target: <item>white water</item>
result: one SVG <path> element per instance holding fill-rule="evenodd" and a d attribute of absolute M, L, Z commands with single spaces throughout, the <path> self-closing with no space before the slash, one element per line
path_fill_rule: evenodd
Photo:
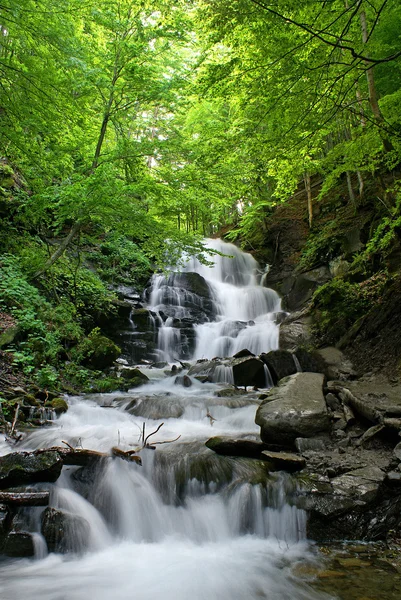
<path fill-rule="evenodd" d="M 161 417 L 152 420 L 130 415 L 124 409 L 132 394 L 118 394 L 120 407 L 107 408 L 115 394 L 70 399 L 70 409 L 52 427 L 36 431 L 23 443 L 27 449 L 68 443 L 106 452 L 119 441 L 121 449 L 130 449 L 138 443 L 139 428 L 146 422 L 146 431 L 150 433 L 163 421 L 164 425 L 152 441 L 160 441 L 182 436 L 177 442 L 141 452 L 143 467 L 108 457 L 86 483 L 77 467 L 65 467 L 62 476 L 53 487 L 52 505 L 84 519 L 89 526 L 88 547 L 83 555 L 42 555 L 35 560 L 6 561 L 0 568 L 0 599 L 5 600 L 82 600 L 92 597 L 98 600 L 150 600 L 161 596 L 167 600 L 250 600 L 262 598 L 280 600 L 301 600 L 324 598 L 300 584 L 290 574 L 290 567 L 310 554 L 305 540 L 305 513 L 286 504 L 287 479 L 277 474 L 265 485 L 250 485 L 255 461 L 217 456 L 204 446 L 204 440 L 213 435 L 250 436 L 257 434 L 254 419 L 256 396 L 248 395 L 232 399 L 219 398 L 213 395 L 217 385 L 195 383 L 189 390 L 173 385 L 173 377 L 162 381 L 158 371 L 155 381 L 135 391 L 140 413 L 150 401 Z M 164 418 L 162 409 L 166 400 L 183 408 L 180 418 Z M 206 414 L 208 410 L 216 420 L 212 428 Z"/>
<path fill-rule="evenodd" d="M 37 556 L 35 560 L 7 560 L 0 564 L 0 600 L 153 600 L 158 597 L 167 600 L 320 600 L 327 597 L 312 590 L 291 575 L 291 566 L 313 557 L 305 536 L 306 514 L 287 503 L 287 493 L 291 488 L 291 479 L 283 474 L 267 474 L 259 461 L 219 456 L 204 446 L 205 439 L 218 435 L 258 439 L 259 428 L 253 423 L 258 402 L 257 393 L 227 398 L 216 397 L 216 389 L 228 384 L 200 383 L 193 378 L 190 389 L 175 385 L 175 377 L 165 378 L 161 369 L 145 369 L 153 381 L 128 393 L 102 394 L 69 398 L 70 409 L 51 426 L 35 431 L 24 440 L 23 447 L 29 450 L 67 444 L 108 453 L 114 445 L 128 451 L 138 446 L 140 433 L 145 422 L 147 435 L 163 423 L 162 429 L 148 441 L 156 444 L 156 450 L 141 450 L 142 466 L 109 456 L 92 468 L 65 467 L 57 483 L 50 486 L 52 506 L 79 518 L 66 535 L 82 539 L 79 523 L 85 522 L 86 549 L 78 554 L 46 554 L 39 531 L 39 519 L 35 516 Z M 259 305 L 261 328 L 273 332 L 268 315 L 278 309 L 279 301 L 256 285 L 253 273 L 247 277 L 245 269 L 226 273 L 229 281 L 223 282 L 223 259 L 219 260 L 219 276 L 213 275 L 221 303 L 231 307 L 231 318 L 249 318 Z M 249 287 L 248 297 L 258 298 L 251 309 L 232 299 L 227 287 L 238 283 L 243 286 L 241 294 Z M 222 366 L 221 379 L 229 383 L 232 373 Z M 239 255 L 241 262 L 254 267 L 251 257 Z M 274 338 L 273 333 L 262 348 L 267 351 Z M 220 321 L 215 323 L 216 330 L 226 320 L 222 313 Z M 125 410 L 129 404 L 134 406 L 131 414 Z M 161 445 L 156 443 L 175 439 L 179 440 Z M 1 452 L 11 451 L 3 444 Z M 249 348 L 251 333 L 245 342 Z"/>
<path fill-rule="evenodd" d="M 277 293 L 261 285 L 263 274 L 256 260 L 249 254 L 242 252 L 235 246 L 218 240 L 207 240 L 206 246 L 221 253 L 226 256 L 214 255 L 210 259 L 213 263 L 213 267 L 204 265 L 195 259 L 189 260 L 182 271 L 189 273 L 196 273 L 203 277 L 211 289 L 214 300 L 215 314 L 210 321 L 195 325 L 196 335 L 196 347 L 193 355 L 194 359 L 230 356 L 245 348 L 256 354 L 273 350 L 278 348 L 278 327 L 274 321 L 274 313 L 281 311 L 281 302 Z M 182 289 L 166 284 L 166 279 L 162 276 L 155 276 L 149 306 L 152 311 L 165 313 L 170 316 L 159 329 L 159 347 L 162 352 L 161 357 L 167 360 L 181 359 L 180 350 L 181 333 L 179 328 L 174 327 L 173 319 L 189 318 L 188 306 L 197 305 L 200 309 L 204 308 L 204 300 Z"/>

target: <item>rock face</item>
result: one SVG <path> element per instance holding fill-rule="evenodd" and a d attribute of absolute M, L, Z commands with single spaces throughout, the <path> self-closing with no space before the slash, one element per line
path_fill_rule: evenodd
<path fill-rule="evenodd" d="M 300 346 L 310 343 L 311 337 L 310 329 L 312 321 L 311 317 L 307 309 L 300 311 L 291 313 L 286 318 L 281 321 L 279 335 L 279 347 L 283 350 L 288 350 L 293 351 Z"/>
<path fill-rule="evenodd" d="M 28 483 L 43 482 L 53 482 L 57 480 L 61 472 L 63 462 L 58 453 L 54 451 L 46 451 L 42 452 L 31 452 L 13 453 L 0 457 L 0 489 L 5 489 L 9 487 L 16 486 Z"/>
<path fill-rule="evenodd" d="M 280 381 L 279 385 L 271 390 L 267 398 L 263 400 L 257 411 L 255 421 L 261 428 L 261 437 L 264 442 L 270 444 L 278 444 L 286 446 L 292 446 L 298 437 L 312 437 L 322 432 L 329 430 L 330 424 L 323 392 L 324 375 L 316 373 L 297 373 Z"/>

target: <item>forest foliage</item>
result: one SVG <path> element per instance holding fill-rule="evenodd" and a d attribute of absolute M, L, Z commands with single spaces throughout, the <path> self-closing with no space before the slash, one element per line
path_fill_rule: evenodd
<path fill-rule="evenodd" d="M 356 213 L 366 200 L 366 189 L 375 179 L 380 198 L 378 219 L 366 252 L 384 252 L 398 234 L 401 216 L 398 173 L 401 155 L 401 6 L 397 0 L 274 0 L 84 0 L 59 0 L 2 0 L 0 8 L 0 309 L 13 315 L 29 337 L 15 352 L 15 360 L 37 373 L 67 356 L 97 326 L 98 314 L 113 312 L 114 291 L 120 283 L 144 284 L 151 270 L 176 263 L 183 252 L 201 253 L 201 238 L 228 226 L 231 239 L 251 240 L 262 229 L 273 208 L 304 188 L 306 218 L 313 229 L 313 205 L 341 181 L 347 182 L 348 200 Z"/>

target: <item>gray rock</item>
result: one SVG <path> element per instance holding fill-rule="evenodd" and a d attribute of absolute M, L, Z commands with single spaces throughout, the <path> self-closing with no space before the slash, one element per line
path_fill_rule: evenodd
<path fill-rule="evenodd" d="M 326 375 L 328 379 L 340 380 L 345 380 L 355 378 L 356 374 L 351 363 L 339 349 L 334 347 L 327 347 L 314 351 L 316 359 L 319 363 L 320 370 Z"/>
<path fill-rule="evenodd" d="M 140 379 L 141 380 L 145 383 L 149 381 L 149 379 L 140 369 L 136 368 L 123 368 L 121 371 L 121 377 L 128 380 L 136 379 Z"/>
<path fill-rule="evenodd" d="M 188 388 L 192 386 L 192 382 L 191 378 L 187 375 L 182 375 L 184 376 L 177 376 L 174 381 L 175 386 L 176 385 L 180 385 L 184 387 Z"/>
<path fill-rule="evenodd" d="M 41 482 L 53 482 L 57 480 L 61 472 L 63 462 L 58 453 L 54 451 L 49 451 L 37 452 L 25 452 L 13 453 L 0 457 L 0 489 L 3 489 L 28 483 Z"/>
<path fill-rule="evenodd" d="M 6 537 L 4 541 L 4 545 L 2 551 L 3 554 L 9 557 L 17 558 L 21 558 L 30 557 L 34 556 L 34 543 L 32 534 L 28 532 L 18 531 L 11 531 Z"/>
<path fill-rule="evenodd" d="M 297 437 L 312 437 L 331 428 L 323 393 L 324 375 L 314 373 L 297 373 L 280 381 L 279 385 L 271 390 L 267 399 L 263 401 L 257 411 L 255 421 L 261 428 L 261 437 L 264 442 L 272 444 L 292 445 Z"/>
<path fill-rule="evenodd" d="M 233 369 L 234 381 L 237 386 L 250 386 L 265 387 L 265 378 L 264 363 L 258 358 L 250 356 L 240 358 L 236 358 L 231 361 L 230 362 Z"/>
<path fill-rule="evenodd" d="M 341 403 L 337 397 L 332 393 L 328 393 L 325 397 L 326 403 L 329 408 L 333 411 L 337 411 L 341 409 Z"/>
<path fill-rule="evenodd" d="M 401 461 L 401 442 L 395 446 L 395 447 L 393 451 L 395 457 L 400 461 Z"/>
<path fill-rule="evenodd" d="M 205 444 L 208 448 L 219 454 L 229 456 L 238 456 L 252 458 L 261 458 L 263 451 L 267 448 L 265 444 L 253 440 L 241 439 L 232 439 L 227 437 L 217 436 L 218 437 L 213 437 L 207 440 Z"/>
<path fill-rule="evenodd" d="M 305 458 L 301 456 L 292 453 L 284 452 L 276 452 L 268 451 L 264 450 L 261 455 L 262 460 L 264 460 L 271 466 L 272 470 L 281 470 L 290 472 L 294 472 L 302 470 L 306 464 Z"/>
<path fill-rule="evenodd" d="M 244 395 L 244 391 L 238 389 L 234 387 L 230 388 L 225 388 L 214 392 L 214 396 L 222 398 L 226 398 Z"/>
<path fill-rule="evenodd" d="M 304 310 L 289 314 L 287 318 L 283 320 L 280 326 L 279 337 L 279 345 L 280 349 L 295 351 L 298 347 L 309 343 L 311 339 L 311 330 L 310 330 L 312 321 L 308 311 Z"/>
<path fill-rule="evenodd" d="M 48 507 L 42 514 L 41 521 L 41 532 L 45 539 L 50 552 L 79 552 L 85 549 L 87 545 L 90 531 L 88 522 L 83 518 L 63 511 Z"/>
<path fill-rule="evenodd" d="M 379 467 L 365 467 L 348 472 L 331 480 L 331 482 L 335 494 L 343 496 L 355 497 L 362 502 L 369 503 L 373 502 L 377 497 L 381 483 L 384 482 L 385 474 Z"/>
<path fill-rule="evenodd" d="M 273 379 L 273 382 L 276 383 L 283 378 L 296 373 L 297 371 L 297 367 L 295 362 L 293 353 L 286 350 L 275 350 L 266 354 L 264 353 L 260 355 L 260 358 L 268 368 Z"/>
<path fill-rule="evenodd" d="M 327 444 L 327 440 L 316 438 L 295 438 L 295 446 L 298 452 L 302 454 L 302 453 L 311 451 L 318 452 L 326 449 Z"/>

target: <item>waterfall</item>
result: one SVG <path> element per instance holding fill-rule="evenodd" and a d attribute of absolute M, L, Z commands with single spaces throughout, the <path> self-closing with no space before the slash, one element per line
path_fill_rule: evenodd
<path fill-rule="evenodd" d="M 153 279 L 149 302 L 149 308 L 161 316 L 162 325 L 159 330 L 158 344 L 160 355 L 165 360 L 212 358 L 216 356 L 225 357 L 230 356 L 245 348 L 256 355 L 278 348 L 278 327 L 275 322 L 274 315 L 281 310 L 280 298 L 276 292 L 261 285 L 263 273 L 255 259 L 249 254 L 243 252 L 234 245 L 226 243 L 221 240 L 206 240 L 206 247 L 221 254 L 212 255 L 209 266 L 201 263 L 196 259 L 188 259 L 180 274 L 173 274 L 167 276 L 156 275 Z M 195 337 L 193 345 L 188 329 L 188 321 L 192 321 Z"/>
<path fill-rule="evenodd" d="M 106 455 L 98 463 L 80 467 L 65 467 L 57 483 L 49 484 L 51 513 L 65 518 L 63 549 L 56 546 L 47 556 L 40 517 L 37 513 L 30 531 L 34 531 L 36 559 L 0 562 L 0 599 L 6 600 L 83 600 L 90 596 L 100 600 L 152 600 L 159 597 L 169 600 L 322 600 L 328 597 L 291 576 L 290 565 L 313 557 L 305 538 L 306 512 L 290 505 L 289 498 L 297 491 L 290 475 L 269 472 L 265 462 L 253 458 L 221 456 L 206 447 L 205 441 L 214 436 L 258 441 L 260 432 L 254 421 L 259 394 L 235 390 L 234 396 L 220 397 L 221 387 L 233 382 L 233 367 L 222 359 L 213 372 L 213 382 L 202 383 L 191 377 L 191 387 L 177 385 L 176 374 L 167 378 L 162 369 L 147 368 L 151 381 L 132 391 L 69 398 L 69 410 L 53 422 L 52 426 L 30 432 L 23 442 L 25 450 L 66 445 L 100 451 Z M 214 269 L 189 259 L 182 273 L 155 277 L 149 301 L 159 326 L 159 356 L 166 358 L 227 356 L 245 347 L 256 353 L 276 348 L 278 336 L 273 314 L 281 309 L 278 295 L 260 285 L 260 271 L 255 260 L 232 245 L 216 240 L 208 242 L 209 247 L 234 257 L 214 256 Z M 141 449 L 142 466 L 111 455 L 115 445 L 124 451 L 140 448 L 143 427 L 155 449 Z M 265 366 L 266 387 L 271 385 L 270 373 Z"/>

